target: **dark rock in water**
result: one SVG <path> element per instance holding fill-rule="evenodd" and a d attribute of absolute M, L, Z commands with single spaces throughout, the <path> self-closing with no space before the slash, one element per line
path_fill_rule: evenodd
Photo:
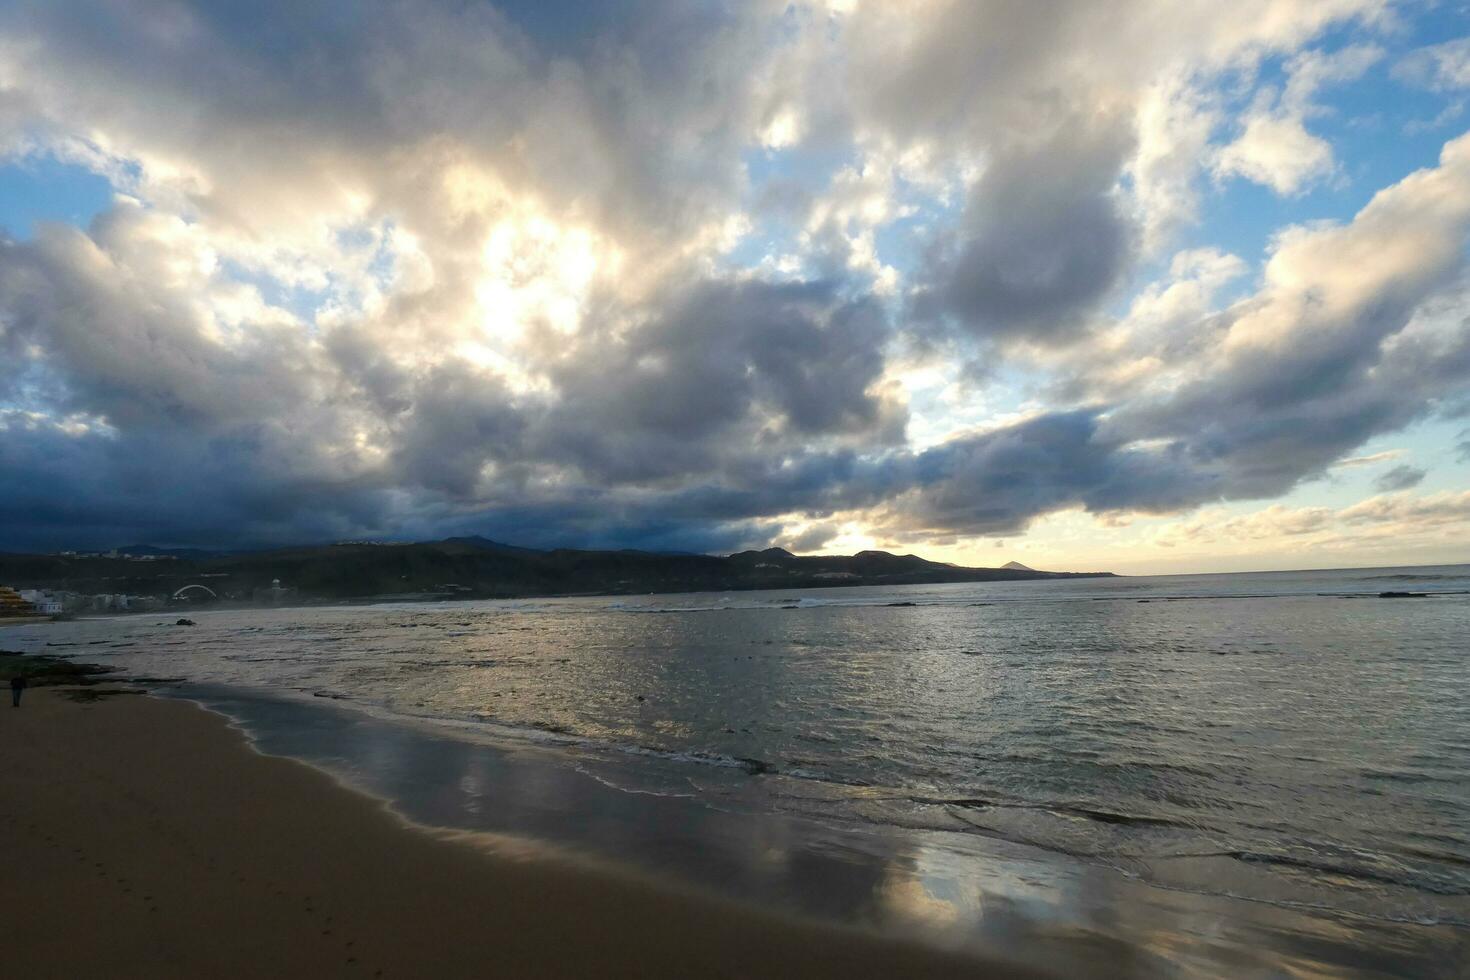
<path fill-rule="evenodd" d="M 897 602 L 886 604 L 891 607 L 913 607 L 918 605 L 917 603 L 909 601 L 905 601 L 901 602 Z"/>
<path fill-rule="evenodd" d="M 185 618 L 181 618 L 175 622 L 175 626 L 193 626 L 197 624 L 193 621 Z"/>
<path fill-rule="evenodd" d="M 766 773 L 774 771 L 772 766 L 763 760 L 750 758 L 739 758 L 738 760 L 747 774 L 754 775 Z"/>
<path fill-rule="evenodd" d="M 779 607 L 779 608 L 786 610 L 792 610 L 800 608 L 799 606 L 795 605 L 788 605 Z"/>
<path fill-rule="evenodd" d="M 1378 598 L 1422 598 L 1427 597 L 1427 593 L 1419 592 L 1391 591 L 1385 591 L 1378 594 Z"/>
<path fill-rule="evenodd" d="M 647 700 L 644 695 L 636 695 L 635 700 L 639 702 L 643 702 Z"/>

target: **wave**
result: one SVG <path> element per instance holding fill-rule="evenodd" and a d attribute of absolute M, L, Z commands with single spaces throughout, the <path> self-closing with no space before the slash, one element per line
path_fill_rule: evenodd
<path fill-rule="evenodd" d="M 923 805 L 949 806 L 977 810 L 1000 809 L 1022 809 L 1084 818 L 1102 824 L 1143 827 L 1147 826 L 1168 827 L 1197 830 L 1201 827 L 1198 823 L 1160 817 L 1120 813 L 1075 805 L 1035 802 L 1004 801 L 972 797 L 954 798 L 934 798 L 911 796 L 910 801 Z"/>
<path fill-rule="evenodd" d="M 1464 784 L 1464 776 L 1459 774 L 1448 776 L 1444 776 L 1427 773 L 1364 768 L 1359 770 L 1363 777 L 1369 779 L 1410 784 L 1426 783 L 1431 784 L 1441 784 L 1453 786 L 1460 786 Z"/>
<path fill-rule="evenodd" d="M 1150 856 L 1148 861 L 1168 861 L 1199 858 L 1224 858 L 1247 864 L 1304 871 L 1320 875 L 1395 887 L 1443 897 L 1470 897 L 1470 875 L 1401 865 L 1391 856 L 1352 851 L 1332 854 L 1340 849 L 1319 845 L 1319 849 L 1307 849 L 1297 852 L 1251 848 L 1231 848 L 1198 852 L 1178 852 Z M 941 805 L 969 810 L 1010 809 L 1052 813 L 1083 818 L 1106 825 L 1133 827 L 1163 827 L 1198 833 L 1224 833 L 1199 823 L 1160 817 L 1118 813 L 1086 807 L 1015 802 L 972 798 L 912 798 L 916 803 Z M 995 836 L 1075 856 L 1105 859 L 1125 856 L 1120 854 L 1093 853 L 1033 836 L 1021 838 L 993 827 L 978 827 Z M 1470 860 L 1436 852 L 1417 856 L 1440 863 L 1470 866 Z"/>
<path fill-rule="evenodd" d="M 612 611 L 640 614 L 660 614 L 706 612 L 728 611 L 741 608 L 755 608 L 753 607 L 738 607 L 726 605 L 670 607 L 652 607 L 626 606 L 616 604 L 606 607 Z"/>
<path fill-rule="evenodd" d="M 781 771 L 774 764 L 762 759 L 695 750 L 669 750 L 648 746 L 613 743 L 604 743 L 614 750 L 625 754 L 659 759 L 666 761 L 741 770 L 750 775 L 774 774 Z"/>
<path fill-rule="evenodd" d="M 1438 875 L 1419 869 L 1398 869 L 1379 867 L 1366 863 L 1332 859 L 1318 855 L 1306 855 L 1244 849 L 1219 852 L 1219 856 L 1227 857 L 1246 863 L 1293 868 L 1381 884 L 1392 885 L 1443 896 L 1470 896 L 1470 881 L 1458 880 L 1460 876 Z"/>
<path fill-rule="evenodd" d="M 639 788 L 625 785 L 617 782 L 612 778 L 599 773 L 589 767 L 578 765 L 573 768 L 583 775 L 610 789 L 623 793 L 638 795 L 645 795 L 668 799 L 689 799 L 696 798 L 697 794 L 693 792 Z"/>

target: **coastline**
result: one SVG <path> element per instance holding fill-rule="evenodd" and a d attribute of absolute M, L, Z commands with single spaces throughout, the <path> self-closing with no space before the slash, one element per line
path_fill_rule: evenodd
<path fill-rule="evenodd" d="M 94 709 L 127 707 L 131 701 L 104 693 L 119 684 L 145 685 L 166 700 L 204 707 L 233 731 L 227 744 L 306 768 L 420 836 L 456 838 L 467 845 L 596 875 L 736 911 L 758 910 L 773 921 L 834 923 L 839 934 L 883 937 L 984 960 L 997 956 L 1060 976 L 1330 975 L 1344 977 L 1455 976 L 1470 947 L 1466 908 L 1453 868 L 1409 892 L 1360 864 L 1311 866 L 1272 863 L 1269 851 L 1158 845 L 1154 831 L 1117 830 L 1122 846 L 1076 847 L 1053 830 L 1094 832 L 1091 812 L 973 807 L 971 798 L 915 797 L 905 783 L 829 784 L 778 744 L 773 751 L 660 751 L 660 739 L 590 739 L 546 710 L 505 718 L 488 710 L 502 692 L 551 680 L 560 688 L 607 661 L 640 665 L 614 654 L 651 629 L 681 628 L 678 660 L 705 674 L 762 653 L 752 679 L 791 664 L 760 649 L 772 640 L 798 647 L 831 618 L 901 626 L 919 615 L 1007 635 L 1007 624 L 1035 618 L 1034 607 L 986 602 L 911 610 L 886 593 L 857 608 L 814 605 L 810 616 L 730 610 L 726 618 L 617 616 L 641 607 L 567 607 L 449 608 L 427 615 L 405 609 L 375 615 L 205 615 L 193 629 L 116 620 L 50 624 L 15 635 L 34 675 L 106 665 L 109 677 L 50 679 L 53 684 L 96 684 L 105 699 Z M 947 671 L 979 667 L 1004 677 L 1003 663 L 956 654 L 941 640 L 925 660 Z M 1242 660 L 1184 659 L 1174 667 L 1207 683 Z M 621 691 L 679 692 L 679 680 L 638 677 Z M 1155 810 L 1126 803 L 1104 815 L 1103 829 Z M 471 699 L 435 700 L 444 683 L 467 684 Z M 1164 606 L 1144 606 L 1130 618 L 1157 624 Z M 1390 602 L 1387 616 L 1411 619 L 1420 607 Z M 653 694 L 630 711 L 632 723 L 658 704 Z M 653 611 L 690 611 L 664 599 L 649 598 Z M 84 918 L 63 904 L 49 922 Z M 580 636 L 590 622 L 600 631 L 599 644 Z M 1073 604 L 1089 620 L 1096 603 Z"/>
<path fill-rule="evenodd" d="M 732 798 L 710 807 L 690 793 L 668 793 L 666 778 L 647 783 L 620 759 L 605 768 L 584 752 L 567 757 L 562 746 L 523 744 L 426 719 L 388 715 L 330 697 L 293 697 L 185 684 L 166 691 L 231 719 L 261 752 L 313 765 L 414 822 L 472 840 L 527 842 L 662 883 L 687 883 L 784 916 L 850 924 L 935 948 L 961 950 L 983 958 L 997 954 L 1056 977 L 1150 977 L 1307 974 L 1347 977 L 1450 977 L 1470 946 L 1465 931 L 1411 920 L 1331 913 L 1325 908 L 1277 900 L 1255 901 L 1238 894 L 1240 869 L 1183 858 L 1173 884 L 1143 881 L 1112 862 L 1085 861 L 1018 840 L 958 834 L 888 814 L 866 826 L 810 810 L 802 817 Z M 722 775 L 753 790 L 779 775 L 752 783 L 742 769 L 714 765 L 697 778 L 706 793 Z M 811 785 L 777 788 L 775 792 L 822 792 Z"/>
<path fill-rule="evenodd" d="M 382 805 L 303 763 L 259 754 L 223 718 L 188 702 L 159 699 L 109 686 L 88 688 L 79 703 L 57 688 L 29 691 L 21 708 L 0 715 L 9 764 L 0 797 L 0 824 L 7 842 L 0 906 L 7 909 L 6 970 L 29 977 L 206 975 L 215 976 L 706 976 L 1035 976 L 1018 967 L 835 926 L 804 922 L 547 856 L 512 856 L 409 825 Z"/>

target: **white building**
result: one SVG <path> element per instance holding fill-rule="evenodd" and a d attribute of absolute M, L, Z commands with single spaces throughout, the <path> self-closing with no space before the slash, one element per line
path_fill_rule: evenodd
<path fill-rule="evenodd" d="M 63 611 L 63 599 L 59 596 L 55 596 L 42 590 L 21 590 L 18 594 L 25 600 L 33 605 L 37 613 L 44 615 L 57 615 Z"/>

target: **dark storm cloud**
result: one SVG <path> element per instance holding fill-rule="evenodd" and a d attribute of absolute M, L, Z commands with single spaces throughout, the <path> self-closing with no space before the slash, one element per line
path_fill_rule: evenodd
<path fill-rule="evenodd" d="M 823 523 L 810 526 L 784 542 L 784 547 L 796 554 L 803 554 L 819 550 L 838 535 L 839 529 L 836 525 Z"/>
<path fill-rule="evenodd" d="M 409 368 L 388 358 L 383 335 L 343 327 L 313 345 L 298 329 L 259 330 L 232 344 L 212 339 L 168 272 L 176 258 L 147 235 L 149 216 L 128 205 L 101 218 L 90 235 L 56 227 L 29 243 L 4 243 L 0 275 L 3 341 L 28 371 L 49 376 L 26 411 L 7 416 L 4 476 L 25 508 L 5 512 L 3 537 L 12 548 L 134 541 L 255 544 L 349 536 L 435 535 L 447 528 L 519 528 L 521 538 L 670 548 L 760 543 L 780 528 L 757 520 L 786 511 L 871 503 L 893 482 L 857 452 L 901 442 L 905 411 L 875 390 L 891 328 L 880 305 L 837 282 L 801 283 L 708 280 L 682 289 L 561 350 L 549 390 L 516 393 L 461 360 Z M 67 489 L 59 500 L 30 500 L 37 481 Z M 118 275 L 122 268 L 153 270 L 153 276 Z"/>
<path fill-rule="evenodd" d="M 1024 528 L 1036 516 L 1065 508 L 1082 507 L 1096 513 L 1120 510 L 1170 511 L 1208 499 L 1219 491 L 1211 474 L 1183 465 L 1178 448 L 1145 451 L 1121 445 L 1104 434 L 1097 409 L 1045 414 L 975 436 L 955 440 L 923 452 L 906 463 L 912 489 L 898 499 L 890 526 L 896 531 L 955 532 L 988 535 L 1008 534 Z"/>
<path fill-rule="evenodd" d="M 1062 129 L 1046 144 L 1012 149 L 998 156 L 972 188 L 960 228 L 945 232 L 932 244 L 913 302 L 920 317 L 952 317 L 963 329 L 986 338 L 1048 343 L 1076 332 L 1116 286 L 1132 262 L 1138 233 L 1115 186 L 1133 137 L 1122 120 L 1081 120 Z"/>
<path fill-rule="evenodd" d="M 1406 333 L 1414 306 L 1397 296 L 1370 295 L 1361 306 L 1342 312 L 1330 325 L 1318 324 L 1301 341 L 1283 350 L 1247 350 L 1216 363 L 1212 371 L 1181 387 L 1169 397 L 1121 404 L 1106 421 L 1106 437 L 1121 443 L 1143 440 L 1163 441 L 1175 449 L 1182 467 L 1212 476 L 1218 499 L 1258 499 L 1276 496 L 1321 473 L 1376 435 L 1396 431 L 1431 414 L 1470 379 L 1470 334 L 1431 339 Z"/>
<path fill-rule="evenodd" d="M 538 433 L 548 456 L 560 457 L 596 480 L 646 479 L 721 467 L 726 461 L 750 452 L 776 456 L 823 437 L 857 437 L 868 446 L 901 439 L 906 414 L 871 390 L 884 370 L 882 349 L 890 330 L 883 308 L 870 298 L 847 299 L 833 282 L 777 284 L 749 281 L 703 283 L 660 303 L 662 314 L 621 342 L 599 343 L 594 354 L 573 359 L 555 370 L 555 384 L 564 393 Z"/>
<path fill-rule="evenodd" d="M 416 382 L 406 410 L 393 417 L 395 451 L 390 465 L 402 482 L 460 498 L 472 497 L 480 486 L 484 468 L 490 460 L 515 460 L 522 457 L 522 441 L 526 422 L 503 387 L 462 366 L 443 366 L 432 369 Z"/>
<path fill-rule="evenodd" d="M 282 466 L 282 454 L 244 429 L 226 437 L 202 438 L 175 430 L 119 436 L 103 432 L 78 432 L 6 412 L 0 415 L 0 493 L 9 504 L 0 521 L 0 542 L 6 550 L 51 550 L 157 541 L 204 545 L 279 544 L 344 537 L 363 527 L 378 526 L 394 505 L 391 493 L 346 481 L 327 482 L 310 473 L 293 473 Z"/>

